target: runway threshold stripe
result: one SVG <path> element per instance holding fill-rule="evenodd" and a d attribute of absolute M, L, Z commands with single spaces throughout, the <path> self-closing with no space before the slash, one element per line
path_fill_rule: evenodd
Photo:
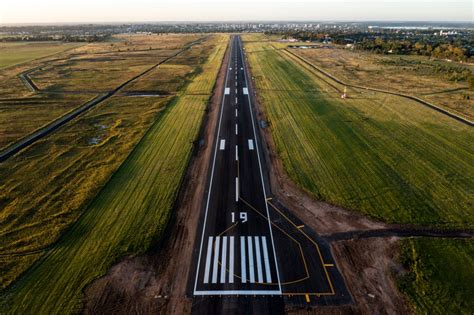
<path fill-rule="evenodd" d="M 220 150 L 224 150 L 225 148 L 225 140 L 222 139 L 220 142 Z"/>
<path fill-rule="evenodd" d="M 246 283 L 247 282 L 246 263 L 246 243 L 245 236 L 241 236 L 240 238 L 241 256 L 241 277 L 242 283 Z"/>
<path fill-rule="evenodd" d="M 218 236 L 217 235 L 214 247 L 214 257 L 213 266 L 212 283 L 217 283 L 218 269 L 219 252 L 220 248 L 220 237 Z"/>
<path fill-rule="evenodd" d="M 213 248 L 213 238 L 214 237 L 210 236 L 208 242 L 207 252 L 205 268 L 204 277 L 204 283 L 208 283 L 209 281 L 209 274 L 210 268 L 211 256 Z"/>
<path fill-rule="evenodd" d="M 230 236 L 229 239 L 229 262 L 229 283 L 234 283 L 234 236 Z"/>
<path fill-rule="evenodd" d="M 257 271 L 258 281 L 259 283 L 263 283 L 263 278 L 262 265 L 260 249 L 260 241 L 258 236 L 256 236 L 254 237 L 255 243 L 255 251 L 256 255 Z"/>
<path fill-rule="evenodd" d="M 250 236 L 247 237 L 248 242 L 249 268 L 249 275 L 250 283 L 255 283 L 255 276 L 254 265 L 253 250 L 252 237 Z"/>
<path fill-rule="evenodd" d="M 266 275 L 266 279 L 267 283 L 271 283 L 272 282 L 270 266 L 269 261 L 268 249 L 267 245 L 267 241 L 265 236 L 262 236 L 262 242 L 264 261 Z"/>
<path fill-rule="evenodd" d="M 227 257 L 227 236 L 223 236 L 222 241 L 222 249 L 221 264 L 221 268 L 220 283 L 225 283 L 226 281 L 226 277 Z"/>

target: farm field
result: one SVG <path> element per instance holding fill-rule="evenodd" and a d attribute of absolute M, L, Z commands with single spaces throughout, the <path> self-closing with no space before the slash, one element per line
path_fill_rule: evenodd
<path fill-rule="evenodd" d="M 0 69 L 15 65 L 35 59 L 44 57 L 78 47 L 85 44 L 71 43 L 43 42 L 0 42 Z"/>
<path fill-rule="evenodd" d="M 407 294 L 414 306 L 416 313 L 423 314 L 431 313 L 458 314 L 471 314 L 474 307 L 472 296 L 474 292 L 474 243 L 470 240 L 410 239 L 402 241 L 401 263 L 410 271 L 400 279 L 399 286 L 402 291 Z"/>
<path fill-rule="evenodd" d="M 182 35 L 171 34 L 158 36 L 125 36 L 119 35 L 111 42 L 95 43 L 71 46 L 67 44 L 55 44 L 73 48 L 69 50 L 44 59 L 35 61 L 6 69 L 0 70 L 0 148 L 5 147 L 32 132 L 99 95 L 109 91 L 141 73 L 166 58 L 178 52 L 187 44 L 201 38 L 194 34 Z M 27 71 L 31 71 L 28 76 L 41 92 L 31 92 L 17 75 Z M 183 81 L 185 76 L 190 74 L 190 69 L 186 72 L 174 72 L 169 69 L 164 69 L 160 74 L 175 77 L 168 80 Z M 145 43 L 148 43 L 147 51 L 143 51 Z M 183 85 L 174 86 L 176 91 Z M 17 43 L 21 47 L 26 46 L 22 43 Z"/>
<path fill-rule="evenodd" d="M 359 85 L 395 91 L 414 95 L 474 121 L 474 88 L 469 86 L 469 77 L 474 77 L 474 66 L 460 64 L 439 60 L 431 60 L 427 57 L 415 56 L 389 56 L 337 48 L 325 49 L 291 49 L 291 51 L 303 57 L 315 65 L 325 70 L 346 82 Z"/>
<path fill-rule="evenodd" d="M 2 309 L 12 313 L 36 312 L 43 313 L 68 313 L 80 311 L 82 303 L 82 290 L 94 279 L 104 274 L 113 263 L 123 256 L 143 253 L 152 243 L 161 237 L 167 222 L 198 133 L 227 44 L 228 37 L 224 35 L 214 35 L 202 43 L 202 51 L 209 52 L 203 64 L 188 63 L 196 70 L 187 78 L 190 82 L 173 97 L 131 97 L 117 96 L 110 100 L 108 110 L 124 111 L 125 116 L 102 112 L 100 106 L 89 113 L 88 122 L 78 123 L 76 127 L 89 131 L 78 140 L 86 148 L 90 147 L 92 138 L 94 150 L 84 150 L 90 153 L 84 160 L 84 166 L 95 163 L 75 177 L 74 182 L 83 184 L 69 195 L 57 190 L 58 200 L 68 200 L 71 204 L 70 210 L 64 213 L 58 203 L 54 211 L 38 221 L 42 222 L 36 233 L 40 235 L 45 222 L 56 220 L 51 226 L 56 226 L 64 220 L 61 230 L 57 235 L 62 235 L 59 242 L 54 245 L 51 240 L 41 245 L 52 244 L 49 250 L 42 251 L 33 260 L 44 254 L 34 266 L 26 271 L 22 277 L 2 293 L 3 302 Z M 70 146 L 66 152 L 57 152 L 61 158 L 48 167 L 57 169 L 61 159 L 71 156 L 77 161 L 77 146 Z M 28 250 L 39 247 L 31 238 L 10 242 L 10 252 L 21 251 L 21 243 L 30 243 Z M 22 266 L 22 261 L 3 264 L 2 270 L 11 270 L 13 265 Z M 4 197 L 0 199 L 14 208 L 16 203 Z M 71 130 L 65 133 L 77 138 L 78 130 Z M 28 150 L 42 151 L 46 146 L 35 146 Z M 137 124 L 132 129 L 122 125 L 128 123 Z M 115 153 L 116 145 L 123 149 L 122 153 Z M 88 179 L 92 172 L 98 173 L 95 178 Z M 10 218 L 17 216 L 14 211 L 10 211 Z M 99 181 L 101 183 L 95 187 L 88 186 Z M 144 115 L 136 115 L 137 107 Z M 52 189 L 61 187 L 59 181 Z M 23 206 L 21 210 L 26 214 L 28 210 Z M 47 201 L 41 202 L 47 210 Z M 72 227 L 64 233 L 66 225 Z M 200 95 L 193 95 L 196 90 L 200 91 Z M 101 173 L 96 171 L 103 165 Z M 6 166 L 1 171 L 9 171 Z M 63 132 L 54 135 L 61 137 Z M 128 135 L 130 129 L 135 131 Z"/>
<path fill-rule="evenodd" d="M 340 100 L 341 86 L 326 81 L 310 68 L 284 51 L 273 49 L 271 43 L 254 42 L 245 44 L 259 99 L 263 106 L 277 151 L 289 176 L 302 188 L 318 199 L 359 211 L 386 222 L 415 224 L 443 228 L 473 228 L 472 188 L 474 184 L 474 151 L 470 144 L 474 139 L 472 128 L 409 100 L 394 96 L 349 90 L 349 99 Z"/>

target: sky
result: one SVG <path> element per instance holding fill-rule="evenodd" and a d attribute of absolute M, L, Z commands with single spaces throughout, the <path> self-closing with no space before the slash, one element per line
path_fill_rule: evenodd
<path fill-rule="evenodd" d="M 40 23 L 115 22 L 151 22 L 184 21 L 312 21 L 473 21 L 474 11 L 473 0 L 306 0 L 302 1 L 276 0 L 214 0 L 208 1 L 184 0 L 35 0 L 0 0 L 0 24 L 17 23 L 23 24 Z"/>

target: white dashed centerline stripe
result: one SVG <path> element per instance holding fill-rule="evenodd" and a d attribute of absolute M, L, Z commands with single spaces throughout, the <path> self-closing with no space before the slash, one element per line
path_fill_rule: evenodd
<path fill-rule="evenodd" d="M 235 134 L 238 135 L 238 126 L 239 125 L 235 124 Z"/>
<path fill-rule="evenodd" d="M 221 264 L 221 268 L 220 283 L 225 283 L 226 279 L 227 251 L 227 236 L 223 236 L 222 241 L 222 251 Z"/>
<path fill-rule="evenodd" d="M 238 147 L 236 144 L 235 151 L 235 160 L 238 161 Z"/>
<path fill-rule="evenodd" d="M 254 144 L 252 139 L 248 139 L 248 142 L 249 150 L 254 150 Z"/>
<path fill-rule="evenodd" d="M 229 283 L 234 283 L 234 236 L 230 236 L 229 239 L 229 279 Z"/>
<path fill-rule="evenodd" d="M 236 192 L 235 201 L 238 202 L 239 200 L 239 179 L 237 176 L 235 179 L 235 183 L 236 187 L 235 188 Z"/>
<path fill-rule="evenodd" d="M 220 142 L 220 150 L 224 150 L 225 148 L 225 141 L 223 138 Z"/>
<path fill-rule="evenodd" d="M 204 277 L 204 283 L 208 283 L 209 281 L 209 274 L 210 268 L 211 256 L 213 248 L 213 238 L 214 237 L 210 236 L 208 242 L 207 252 L 205 268 Z"/>
<path fill-rule="evenodd" d="M 218 271 L 218 265 L 220 245 L 220 236 L 217 236 L 215 241 L 214 248 L 214 255 L 213 266 L 212 283 L 217 283 Z"/>
<path fill-rule="evenodd" d="M 247 282 L 246 263 L 246 241 L 244 236 L 241 236 L 240 239 L 241 257 L 241 279 L 242 283 L 246 283 Z"/>
<path fill-rule="evenodd" d="M 238 101 L 237 97 L 235 97 L 235 102 L 237 106 Z"/>
<path fill-rule="evenodd" d="M 257 271 L 258 281 L 259 283 L 263 283 L 264 280 L 263 279 L 262 264 L 260 250 L 260 241 L 258 236 L 256 236 L 254 237 L 255 241 L 255 251 L 256 255 Z"/>
<path fill-rule="evenodd" d="M 239 110 L 235 109 L 235 117 L 238 117 L 238 111 Z"/>
<path fill-rule="evenodd" d="M 252 237 L 250 236 L 247 237 L 248 243 L 249 269 L 249 275 L 250 283 L 255 283 L 254 261 L 253 256 L 253 250 Z"/>
<path fill-rule="evenodd" d="M 268 254 L 267 241 L 265 236 L 262 236 L 262 242 L 264 261 L 266 275 L 266 279 L 267 283 L 271 283 L 272 282 L 271 273 L 270 267 Z"/>

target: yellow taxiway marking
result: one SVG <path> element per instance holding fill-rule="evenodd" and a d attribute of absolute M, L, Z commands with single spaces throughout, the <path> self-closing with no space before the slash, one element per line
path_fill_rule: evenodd
<path fill-rule="evenodd" d="M 310 303 L 310 298 L 308 294 L 305 294 L 305 298 L 307 303 Z"/>
<path fill-rule="evenodd" d="M 304 228 L 304 225 L 301 225 L 297 226 L 297 230 L 298 229 Z"/>

